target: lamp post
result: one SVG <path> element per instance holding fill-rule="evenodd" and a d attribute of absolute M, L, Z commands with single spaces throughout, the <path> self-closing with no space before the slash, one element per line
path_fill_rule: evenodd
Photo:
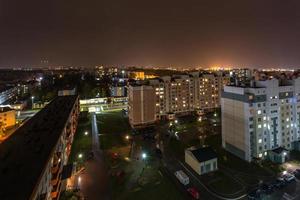
<path fill-rule="evenodd" d="M 33 110 L 34 98 L 36 97 L 32 96 L 31 95 L 32 104 L 32 108 Z"/>

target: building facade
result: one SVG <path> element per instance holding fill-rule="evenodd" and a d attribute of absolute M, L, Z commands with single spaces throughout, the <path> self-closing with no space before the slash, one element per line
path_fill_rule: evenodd
<path fill-rule="evenodd" d="M 132 127 L 141 127 L 149 125 L 154 123 L 155 121 L 155 91 L 153 87 L 151 86 L 143 85 L 139 85 L 141 86 L 129 86 L 129 89 L 128 96 L 130 100 L 128 102 L 128 111 L 129 121 Z"/>
<path fill-rule="evenodd" d="M 270 151 L 278 152 L 278 148 L 282 148 L 288 150 L 294 149 L 298 145 L 300 138 L 300 78 L 296 78 L 298 79 L 281 81 L 275 79 L 260 81 L 252 81 L 250 86 L 241 87 L 239 86 L 225 86 L 221 101 L 222 115 L 222 144 L 225 149 L 239 157 L 250 162 L 255 159 L 264 159 L 269 158 Z M 284 152 L 281 156 L 288 156 Z"/>
<path fill-rule="evenodd" d="M 220 96 L 224 85 L 228 83 L 229 78 L 223 75 L 209 74 L 199 74 L 199 71 L 185 75 L 167 76 L 149 80 L 145 86 L 146 87 L 136 86 L 129 86 L 129 111 L 134 112 L 142 112 L 138 110 L 142 107 L 141 106 L 133 107 L 133 91 L 138 90 L 151 90 L 153 94 L 154 98 L 150 98 L 141 102 L 145 107 L 155 105 L 154 110 L 156 112 L 147 113 L 150 115 L 156 120 L 164 119 L 168 119 L 170 115 L 185 115 L 200 110 L 211 110 L 220 107 Z M 134 115 L 129 115 L 130 122 L 134 121 Z"/>
<path fill-rule="evenodd" d="M 0 199 L 19 199 L 42 200 L 52 200 L 59 199 L 61 191 L 64 189 L 66 181 L 63 180 L 63 172 L 67 164 L 70 153 L 74 135 L 76 131 L 79 112 L 79 101 L 78 96 L 62 96 L 56 98 L 18 129 L 6 140 L 0 145 L 0 155 L 1 159 L 0 166 L 1 172 L 0 187 L 2 188 L 0 192 Z M 16 192 L 16 187 L 19 192 Z"/>
<path fill-rule="evenodd" d="M 218 169 L 217 156 L 217 155 L 211 147 L 198 148 L 194 148 L 192 147 L 185 150 L 185 162 L 196 172 L 200 175 L 201 175 L 215 171 Z"/>
<path fill-rule="evenodd" d="M 15 126 L 16 122 L 16 112 L 15 110 L 10 108 L 11 107 L 0 107 L 0 134 L 2 130 L 3 131 L 4 131 L 8 128 Z"/>
<path fill-rule="evenodd" d="M 4 87 L 0 88 L 0 105 L 4 103 L 17 95 L 18 91 L 18 87 L 11 86 L 9 87 Z"/>

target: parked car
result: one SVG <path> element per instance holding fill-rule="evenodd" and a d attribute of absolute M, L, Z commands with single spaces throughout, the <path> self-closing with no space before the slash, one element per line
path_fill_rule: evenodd
<path fill-rule="evenodd" d="M 199 199 L 199 193 L 196 188 L 192 187 L 190 188 L 187 189 L 187 190 L 190 195 L 191 193 L 191 196 L 195 199 Z"/>
<path fill-rule="evenodd" d="M 189 178 L 182 170 L 178 170 L 180 171 L 177 171 L 174 173 L 177 179 L 184 185 L 188 185 L 189 183 Z"/>
<path fill-rule="evenodd" d="M 262 187 L 260 187 L 263 192 L 267 194 L 271 194 L 274 190 L 273 188 L 274 188 L 272 184 L 265 184 L 265 183 L 260 186 Z"/>
<path fill-rule="evenodd" d="M 297 178 L 300 179 L 300 169 L 296 169 L 296 170 L 291 173 Z"/>
<path fill-rule="evenodd" d="M 285 173 L 287 174 L 283 175 L 284 180 L 287 182 L 291 182 L 296 180 L 294 175 L 293 175 L 289 173 Z"/>

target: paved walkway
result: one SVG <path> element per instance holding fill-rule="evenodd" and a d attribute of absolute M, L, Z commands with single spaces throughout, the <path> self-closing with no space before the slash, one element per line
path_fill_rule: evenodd
<path fill-rule="evenodd" d="M 93 158 L 91 161 L 87 161 L 86 165 L 86 169 L 84 173 L 82 174 L 82 178 L 81 189 L 83 193 L 85 198 L 89 200 L 104 200 L 111 199 L 109 189 L 109 179 L 106 166 L 104 160 L 103 152 L 100 148 L 99 139 L 99 132 L 98 130 L 96 114 L 95 113 L 91 113 L 92 121 L 92 146 Z"/>

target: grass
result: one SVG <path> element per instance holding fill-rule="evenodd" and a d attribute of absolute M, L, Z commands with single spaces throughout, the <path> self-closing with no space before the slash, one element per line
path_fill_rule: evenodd
<path fill-rule="evenodd" d="M 106 150 L 111 148 L 114 147 L 122 146 L 126 145 L 126 141 L 124 139 L 125 135 L 131 133 L 131 129 L 129 123 L 128 124 L 128 119 L 123 116 L 122 111 L 118 110 L 119 111 L 106 112 L 97 115 L 97 119 L 98 127 L 100 135 L 100 144 L 101 148 Z"/>
<path fill-rule="evenodd" d="M 70 155 L 69 159 L 69 163 L 76 162 L 78 162 L 78 154 L 81 153 L 85 156 L 91 149 L 92 147 L 92 140 L 91 135 L 92 137 L 91 128 L 91 120 L 89 116 L 87 119 L 84 119 L 80 118 L 79 121 L 76 133 L 75 133 Z M 88 131 L 89 134 L 87 135 L 84 134 L 85 131 Z"/>

